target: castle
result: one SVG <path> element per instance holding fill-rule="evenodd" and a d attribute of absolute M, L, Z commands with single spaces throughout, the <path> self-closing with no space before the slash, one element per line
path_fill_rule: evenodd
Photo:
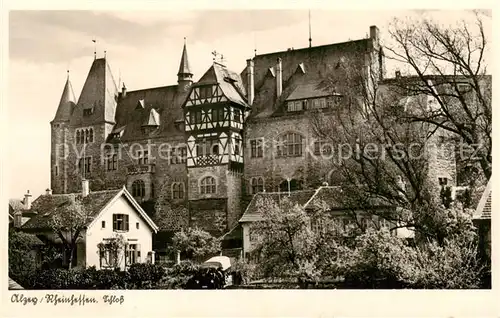
<path fill-rule="evenodd" d="M 321 151 L 322 141 L 316 138 L 307 114 L 309 110 L 334 107 L 342 96 L 318 87 L 319 83 L 349 57 L 357 57 L 361 72 L 374 67 L 383 79 L 384 54 L 379 42 L 379 28 L 371 25 L 368 37 L 355 41 L 256 55 L 248 60 L 241 74 L 230 70 L 216 60 L 196 83 L 190 67 L 186 43 L 182 52 L 176 85 L 129 91 L 124 84 L 119 89 L 105 58 L 95 58 L 77 101 L 68 76 L 56 114 L 51 124 L 51 186 L 54 193 L 80 192 L 82 178 L 90 180 L 90 190 L 110 189 L 126 186 L 136 199 L 145 206 L 150 205 L 162 218 L 155 220 L 163 231 L 174 231 L 190 226 L 198 226 L 217 235 L 224 234 L 235 226 L 242 214 L 248 196 L 259 192 L 286 191 L 316 187 L 331 180 L 332 171 L 313 154 Z M 452 168 L 446 178 L 454 179 Z M 270 140 L 276 141 L 276 145 L 270 146 Z"/>

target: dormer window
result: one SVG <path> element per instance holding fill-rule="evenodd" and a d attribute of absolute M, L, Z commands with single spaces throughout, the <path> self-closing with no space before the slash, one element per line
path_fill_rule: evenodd
<path fill-rule="evenodd" d="M 288 106 L 287 108 L 289 112 L 302 111 L 304 108 L 304 102 L 306 101 L 289 101 L 287 106 Z"/>
<path fill-rule="evenodd" d="M 83 109 L 83 115 L 85 116 L 89 116 L 93 114 L 94 110 L 93 106 L 92 108 L 87 108 Z"/>

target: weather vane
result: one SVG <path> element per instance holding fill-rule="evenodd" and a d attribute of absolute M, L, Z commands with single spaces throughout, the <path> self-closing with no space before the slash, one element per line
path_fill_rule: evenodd
<path fill-rule="evenodd" d="M 224 56 L 220 53 L 215 50 L 211 53 L 213 56 L 213 61 L 215 62 L 222 63 L 226 60 L 224 60 Z"/>

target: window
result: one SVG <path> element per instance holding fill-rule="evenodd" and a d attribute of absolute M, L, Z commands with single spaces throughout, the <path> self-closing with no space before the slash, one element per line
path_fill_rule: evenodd
<path fill-rule="evenodd" d="M 234 150 L 235 149 L 234 153 L 235 155 L 239 155 L 241 154 L 240 147 L 241 140 L 237 137 L 236 139 L 235 137 L 235 146 Z"/>
<path fill-rule="evenodd" d="M 77 128 L 75 137 L 76 139 L 76 143 L 79 144 L 90 143 L 94 142 L 94 137 L 93 128 L 88 128 L 86 129 L 78 129 Z"/>
<path fill-rule="evenodd" d="M 59 170 L 57 164 L 54 168 L 55 172 L 55 176 L 58 176 L 59 174 Z"/>
<path fill-rule="evenodd" d="M 181 150 L 180 151 L 180 162 L 182 163 L 186 163 L 187 153 L 187 148 L 185 147 L 181 147 L 177 149 Z"/>
<path fill-rule="evenodd" d="M 141 164 L 147 165 L 149 162 L 149 154 L 147 150 L 145 151 L 139 151 L 137 152 L 138 162 L 139 165 L 143 165 Z"/>
<path fill-rule="evenodd" d="M 107 170 L 110 171 L 117 170 L 117 155 L 115 154 L 111 155 L 109 155 L 107 159 Z"/>
<path fill-rule="evenodd" d="M 117 266 L 118 264 L 118 252 L 117 250 L 113 248 L 113 246 L 112 242 L 107 242 L 109 243 L 101 243 L 99 249 L 99 255 L 100 267 L 109 267 L 113 268 Z"/>
<path fill-rule="evenodd" d="M 216 181 L 214 177 L 209 176 L 207 177 L 206 177 L 201 180 L 200 189 L 200 193 L 202 194 L 206 194 L 215 193 L 216 191 Z"/>
<path fill-rule="evenodd" d="M 199 97 L 202 99 L 208 98 L 212 96 L 212 86 L 201 86 L 203 87 L 199 87 Z"/>
<path fill-rule="evenodd" d="M 154 198 L 155 196 L 155 185 L 153 181 L 151 184 L 151 198 Z"/>
<path fill-rule="evenodd" d="M 101 226 L 104 230 L 106 223 L 105 221 L 104 221 L 101 222 Z"/>
<path fill-rule="evenodd" d="M 177 182 L 172 184 L 172 199 L 183 199 L 184 197 L 184 183 L 180 182 Z"/>
<path fill-rule="evenodd" d="M 284 192 L 302 190 L 303 187 L 302 182 L 301 180 L 299 180 L 293 179 L 289 181 L 285 180 L 279 184 L 279 185 L 277 188 L 277 192 Z"/>
<path fill-rule="evenodd" d="M 81 172 L 90 173 L 91 171 L 91 157 L 88 157 L 84 158 L 80 158 L 78 164 L 78 170 Z"/>
<path fill-rule="evenodd" d="M 240 122 L 241 118 L 241 111 L 238 109 L 234 109 L 233 118 L 234 121 L 236 122 Z"/>
<path fill-rule="evenodd" d="M 223 121 L 224 119 L 224 108 L 220 108 L 216 109 L 213 109 L 213 115 L 212 120 L 217 121 Z"/>
<path fill-rule="evenodd" d="M 139 222 L 136 222 L 136 229 L 139 229 Z"/>
<path fill-rule="evenodd" d="M 264 190 L 264 179 L 261 177 L 256 177 L 251 179 L 251 188 L 252 194 L 253 194 L 265 191 Z"/>
<path fill-rule="evenodd" d="M 292 133 L 287 134 L 283 135 L 278 138 L 277 147 L 277 157 L 287 157 L 302 156 L 302 147 L 303 139 L 300 134 Z"/>
<path fill-rule="evenodd" d="M 201 157 L 211 155 L 219 155 L 219 140 L 214 138 L 215 139 L 201 139 L 197 140 L 195 145 L 196 149 L 196 153 L 197 157 Z"/>
<path fill-rule="evenodd" d="M 113 231 L 128 231 L 129 229 L 129 216 L 126 214 L 113 214 Z"/>
<path fill-rule="evenodd" d="M 444 177 L 440 177 L 442 178 L 438 178 L 439 184 L 441 186 L 446 186 L 448 183 L 448 179 Z"/>
<path fill-rule="evenodd" d="M 93 114 L 94 110 L 93 106 L 92 108 L 87 108 L 83 109 L 83 114 L 84 116 L 88 116 L 92 114 Z"/>
<path fill-rule="evenodd" d="M 251 158 L 259 158 L 263 157 L 263 139 L 261 138 L 257 139 L 250 140 Z"/>
<path fill-rule="evenodd" d="M 328 142 L 324 140 L 322 140 L 314 142 L 314 153 L 315 155 L 326 154 L 332 154 L 333 150 L 333 149 L 332 145 Z"/>
<path fill-rule="evenodd" d="M 127 265 L 130 265 L 135 263 L 139 263 L 140 261 L 141 254 L 140 253 L 140 244 L 129 244 L 127 247 L 126 252 L 126 256 L 127 262 L 126 260 Z"/>
<path fill-rule="evenodd" d="M 291 112 L 298 111 L 302 111 L 304 107 L 303 106 L 304 102 L 302 101 L 289 101 L 288 104 L 288 111 Z"/>
<path fill-rule="evenodd" d="M 132 187 L 132 195 L 136 198 L 143 198 L 145 195 L 145 185 L 144 181 L 140 180 L 137 180 L 133 182 Z"/>
<path fill-rule="evenodd" d="M 195 114 L 195 123 L 202 123 L 202 115 L 201 111 L 196 111 Z"/>

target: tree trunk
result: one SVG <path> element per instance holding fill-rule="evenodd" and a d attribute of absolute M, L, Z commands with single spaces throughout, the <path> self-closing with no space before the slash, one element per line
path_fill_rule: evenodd
<path fill-rule="evenodd" d="M 69 264 L 68 268 L 71 269 L 72 267 L 73 260 L 75 247 L 74 245 L 71 245 L 70 250 Z"/>

